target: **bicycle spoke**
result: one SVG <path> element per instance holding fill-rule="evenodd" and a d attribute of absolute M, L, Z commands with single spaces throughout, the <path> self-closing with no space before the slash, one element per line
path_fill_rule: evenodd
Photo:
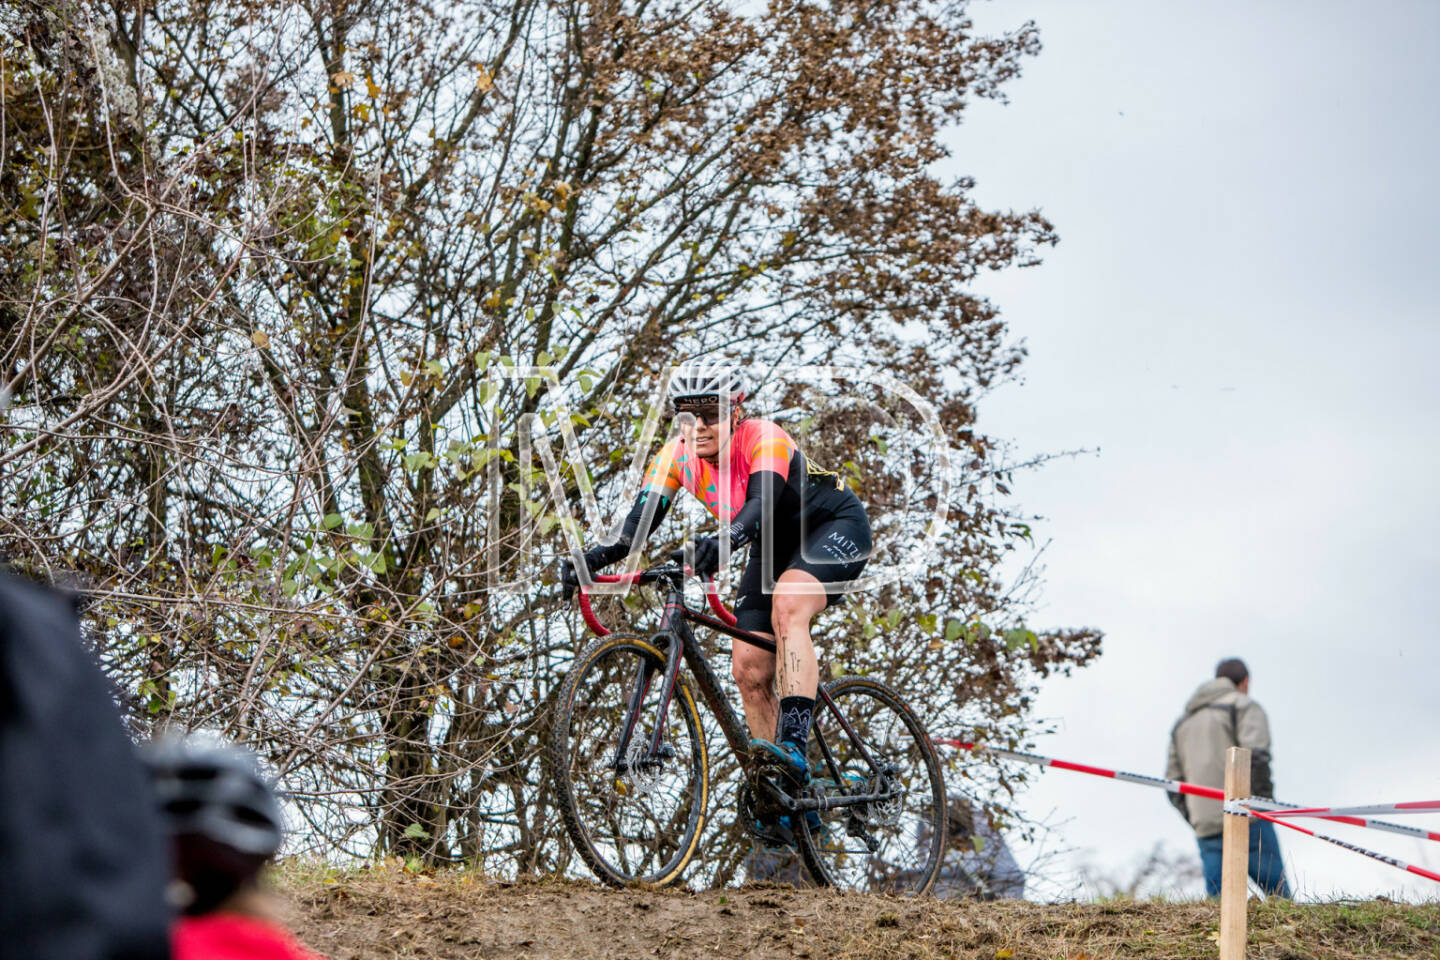
<path fill-rule="evenodd" d="M 929 888 L 938 867 L 944 821 L 944 791 L 937 760 L 923 727 L 894 693 L 875 681 L 847 677 L 827 687 L 858 742 L 823 709 L 809 755 L 815 775 L 812 789 L 832 796 L 882 794 L 882 798 L 857 806 L 821 811 L 819 831 L 806 827 L 802 851 L 816 881 L 850 889 L 877 891 L 919 892 Z M 823 758 L 822 743 L 829 748 L 839 779 Z"/>
<path fill-rule="evenodd" d="M 637 638 L 611 637 L 583 653 L 566 682 L 552 737 L 552 763 L 567 825 L 582 856 L 601 878 L 615 884 L 633 881 L 669 882 L 677 877 L 692 853 L 705 793 L 704 750 L 693 700 L 685 688 L 678 685 L 661 733 L 662 756 L 650 756 L 650 746 L 658 716 L 658 684 L 645 684 L 642 665 L 653 662 L 658 653 Z M 636 698 L 638 681 L 643 692 L 627 748 L 617 768 L 616 755 L 632 701 Z"/>

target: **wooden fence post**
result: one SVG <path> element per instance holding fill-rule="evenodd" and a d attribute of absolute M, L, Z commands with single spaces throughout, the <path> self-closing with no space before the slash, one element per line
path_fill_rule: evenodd
<path fill-rule="evenodd" d="M 1219 937 L 1220 960 L 1243 960 L 1246 951 L 1247 921 L 1247 882 L 1249 839 L 1249 817 L 1227 813 L 1223 816 L 1220 921 Z M 1250 797 L 1250 749 L 1232 747 L 1227 750 L 1224 791 L 1226 800 Z"/>

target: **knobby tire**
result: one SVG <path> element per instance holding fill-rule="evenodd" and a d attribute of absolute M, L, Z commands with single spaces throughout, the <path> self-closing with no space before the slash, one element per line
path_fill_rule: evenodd
<path fill-rule="evenodd" d="M 666 717 L 663 741 L 674 750 L 674 757 L 641 772 L 615 771 L 613 761 L 638 666 L 647 662 L 656 669 L 641 708 L 631 744 L 631 754 L 648 747 L 656 718 L 665 655 L 642 636 L 613 633 L 590 644 L 574 661 L 561 687 L 547 751 L 561 816 L 577 852 L 599 879 L 615 887 L 636 883 L 663 885 L 677 882 L 696 852 L 708 798 L 708 766 L 698 709 L 683 674 L 678 678 Z"/>
<path fill-rule="evenodd" d="M 841 714 L 845 716 L 877 762 L 897 765 L 903 792 L 896 800 L 859 808 L 838 808 L 819 812 L 824 828 L 816 832 L 804 817 L 798 817 L 797 845 L 809 873 L 817 884 L 858 891 L 921 895 L 933 888 L 945 852 L 947 822 L 945 788 L 941 764 L 926 729 L 902 698 L 884 684 L 865 677 L 844 677 L 825 685 Z M 855 778 L 838 784 L 827 770 L 820 770 L 811 788 L 832 795 L 875 791 L 880 779 L 827 709 L 818 705 L 808 756 L 813 774 L 823 763 L 817 737 L 823 734 L 843 775 Z M 873 852 L 850 828 L 865 831 L 880 844 Z"/>

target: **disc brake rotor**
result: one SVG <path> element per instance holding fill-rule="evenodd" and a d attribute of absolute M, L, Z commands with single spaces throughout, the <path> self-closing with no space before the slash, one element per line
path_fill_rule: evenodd
<path fill-rule="evenodd" d="M 647 759 L 648 744 L 638 737 L 630 745 L 627 751 L 623 781 L 629 789 L 626 795 L 645 797 L 652 795 L 658 787 L 663 773 L 664 761 L 659 759 Z"/>
<path fill-rule="evenodd" d="M 901 784 L 892 776 L 882 776 L 878 778 L 877 792 L 894 793 L 889 799 L 872 802 L 868 806 L 870 822 L 893 827 L 899 824 L 902 812 L 904 791 Z"/>

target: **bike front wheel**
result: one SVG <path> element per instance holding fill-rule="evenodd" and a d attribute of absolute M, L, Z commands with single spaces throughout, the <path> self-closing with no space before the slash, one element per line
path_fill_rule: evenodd
<path fill-rule="evenodd" d="M 815 816 L 797 817 L 800 853 L 815 882 L 848 890 L 916 895 L 928 892 L 936 881 L 945 847 L 947 821 L 944 778 L 938 757 L 924 725 L 896 693 L 878 681 L 861 677 L 844 677 L 825 686 L 844 723 L 825 707 L 818 706 L 808 757 L 812 774 L 809 795 L 832 801 L 867 795 L 879 797 L 874 801 L 822 810 Z"/>
<path fill-rule="evenodd" d="M 583 860 L 603 882 L 618 886 L 639 882 L 663 885 L 677 880 L 695 853 L 707 800 L 708 780 L 706 751 L 695 701 L 683 677 L 678 678 L 662 729 L 658 754 L 651 750 L 659 710 L 665 655 L 648 641 L 636 635 L 612 634 L 589 645 L 575 661 L 562 684 L 548 750 L 559 806 L 570 837 Z M 632 724 L 626 749 L 619 750 L 627 724 Z"/>

